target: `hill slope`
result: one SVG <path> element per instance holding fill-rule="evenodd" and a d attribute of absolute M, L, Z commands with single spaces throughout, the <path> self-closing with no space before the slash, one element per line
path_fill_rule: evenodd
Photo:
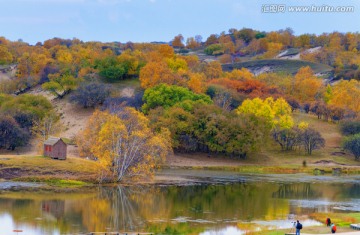
<path fill-rule="evenodd" d="M 256 75 L 266 72 L 283 72 L 287 73 L 294 74 L 302 67 L 309 66 L 311 67 L 315 74 L 324 75 L 328 75 L 332 72 L 332 67 L 324 64 L 314 63 L 306 61 L 298 60 L 294 60 L 272 59 L 268 59 L 266 60 L 256 60 L 250 61 L 231 64 L 223 64 L 222 67 L 224 71 L 230 71 L 236 69 L 246 68 Z"/>

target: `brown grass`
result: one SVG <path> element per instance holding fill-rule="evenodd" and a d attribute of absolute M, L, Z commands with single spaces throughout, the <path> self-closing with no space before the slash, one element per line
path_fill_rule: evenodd
<path fill-rule="evenodd" d="M 310 214 L 310 218 L 312 218 L 319 221 L 324 222 L 327 217 L 331 218 L 332 223 L 333 223 L 339 227 L 339 226 L 344 227 L 349 227 L 350 224 L 359 223 L 360 223 L 360 213 L 337 213 L 331 212 L 333 213 L 314 213 Z"/>
<path fill-rule="evenodd" d="M 17 178 L 32 179 L 36 182 L 36 179 L 67 179 L 89 181 L 93 181 L 96 179 L 96 175 L 98 164 L 97 162 L 79 158 L 68 157 L 66 160 L 54 160 L 46 157 L 38 156 L 0 156 L 0 178 Z"/>

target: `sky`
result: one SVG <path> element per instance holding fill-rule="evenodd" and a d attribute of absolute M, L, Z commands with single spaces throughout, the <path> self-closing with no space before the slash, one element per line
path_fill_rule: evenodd
<path fill-rule="evenodd" d="M 241 29 L 245 27 L 263 31 L 271 31 L 283 29 L 288 27 L 292 28 L 296 35 L 307 33 L 320 34 L 324 32 L 330 33 L 334 31 L 345 32 L 360 32 L 360 1 L 356 0 L 270 0 L 0 0 L 0 35 L 12 41 L 20 39 L 31 44 L 44 41 L 51 38 L 57 37 L 69 39 L 76 38 L 85 41 L 93 41 L 110 42 L 114 41 L 125 42 L 130 41 L 134 42 L 171 41 L 175 35 L 182 34 L 184 38 L 201 35 L 204 41 L 211 34 L 219 34 L 223 31 L 227 32 L 230 28 Z M 354 6 L 354 12 L 290 12 L 289 7 L 296 6 L 313 6 Z M 286 6 L 283 12 L 269 12 L 270 6 Z"/>

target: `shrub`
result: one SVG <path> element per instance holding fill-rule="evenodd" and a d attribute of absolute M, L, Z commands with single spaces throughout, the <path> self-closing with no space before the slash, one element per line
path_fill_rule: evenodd
<path fill-rule="evenodd" d="M 135 108 L 136 110 L 140 110 L 140 109 L 143 104 L 142 98 L 143 96 L 143 92 L 137 92 L 134 96 L 130 97 L 110 97 L 105 100 L 103 106 L 103 110 L 109 110 L 110 113 L 115 113 L 120 110 L 124 108 L 126 106 Z"/>
<path fill-rule="evenodd" d="M 214 52 L 217 52 L 218 56 L 220 51 L 221 53 L 221 50 L 223 54 L 223 47 L 219 44 L 214 44 L 212 45 L 211 45 L 205 48 L 204 52 L 206 53 L 204 54 L 210 55 L 214 55 Z"/>
<path fill-rule="evenodd" d="M 114 81 L 123 79 L 125 75 L 127 72 L 123 65 L 115 65 L 114 66 L 110 66 L 102 69 L 99 73 L 101 77 L 105 78 L 107 81 L 112 82 Z"/>
<path fill-rule="evenodd" d="M 360 121 L 345 121 L 341 123 L 340 128 L 343 135 L 352 135 L 360 133 Z"/>
<path fill-rule="evenodd" d="M 16 123 L 15 119 L 10 116 L 0 115 L 0 148 L 5 148 L 13 150 L 17 147 L 19 146 L 23 146 L 27 144 L 30 138 L 30 136 L 29 132 L 23 129 Z"/>
<path fill-rule="evenodd" d="M 209 96 L 202 94 L 197 94 L 193 92 L 186 88 L 174 85 L 170 86 L 165 84 L 161 84 L 152 88 L 146 89 L 144 94 L 143 99 L 145 103 L 142 107 L 143 112 L 146 113 L 151 109 L 161 106 L 166 109 L 173 106 L 178 103 L 186 101 L 192 101 L 201 102 L 205 104 L 210 104 L 212 102 Z"/>
<path fill-rule="evenodd" d="M 344 140 L 343 145 L 344 149 L 349 151 L 355 156 L 355 160 L 358 160 L 360 157 L 360 134 L 356 134 L 356 135 L 351 136 L 345 139 L 345 142 Z"/>
<path fill-rule="evenodd" d="M 318 149 L 319 149 L 325 146 L 325 141 L 324 139 L 319 132 L 313 129 L 309 128 L 302 133 L 301 141 L 304 147 L 307 154 L 311 155 L 313 150 Z"/>
<path fill-rule="evenodd" d="M 108 98 L 110 94 L 110 90 L 109 87 L 103 84 L 95 83 L 89 83 L 87 84 L 82 84 L 70 97 L 70 101 L 78 104 L 81 105 L 86 108 L 89 107 L 94 107 L 99 104 L 101 104 Z"/>
<path fill-rule="evenodd" d="M 95 68 L 99 70 L 99 75 L 108 81 L 111 82 L 117 81 L 125 78 L 128 73 L 129 68 L 127 64 L 125 62 L 121 63 L 117 61 L 116 57 L 109 56 L 101 60 L 97 60 L 95 63 Z"/>

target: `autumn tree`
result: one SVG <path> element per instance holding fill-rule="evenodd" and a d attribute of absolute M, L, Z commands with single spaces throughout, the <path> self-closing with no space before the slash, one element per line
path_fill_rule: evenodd
<path fill-rule="evenodd" d="M 283 48 L 284 47 L 282 43 L 274 42 L 270 42 L 268 43 L 267 44 L 267 52 L 262 56 L 265 58 L 272 58 L 278 54 Z"/>
<path fill-rule="evenodd" d="M 0 44 L 0 65 L 7 64 L 11 63 L 13 59 L 13 57 L 11 53 L 9 52 L 8 48 Z"/>
<path fill-rule="evenodd" d="M 247 44 L 251 42 L 255 37 L 255 33 L 254 30 L 248 28 L 244 28 L 236 32 L 235 33 L 234 35 L 236 38 L 244 40 Z"/>
<path fill-rule="evenodd" d="M 186 46 L 183 43 L 184 37 L 180 34 L 176 36 L 175 36 L 173 40 L 172 41 L 172 46 L 176 48 L 182 48 Z"/>
<path fill-rule="evenodd" d="M 41 76 L 47 65 L 51 64 L 53 60 L 51 59 L 49 54 L 45 52 L 41 52 L 37 53 L 33 52 L 32 53 L 24 52 L 18 59 L 17 72 L 16 76 L 21 79 L 20 80 L 20 84 L 22 84 L 20 88 L 24 88 L 33 86 L 41 82 Z"/>
<path fill-rule="evenodd" d="M 295 39 L 295 47 L 310 48 L 310 35 L 308 34 L 303 34 L 299 36 Z"/>
<path fill-rule="evenodd" d="M 189 81 L 187 83 L 187 87 L 191 90 L 196 93 L 204 93 L 206 89 L 206 87 L 204 83 L 205 79 L 205 76 L 201 73 L 192 73 L 191 72 Z"/>
<path fill-rule="evenodd" d="M 268 98 L 264 100 L 259 98 L 255 98 L 251 100 L 247 99 L 237 108 L 236 112 L 239 114 L 251 114 L 257 117 L 262 117 L 266 123 L 267 128 L 271 129 L 276 126 L 280 128 L 286 129 L 290 128 L 295 124 L 291 116 L 291 108 L 289 104 L 282 98 L 275 100 L 271 97 Z"/>
<path fill-rule="evenodd" d="M 333 106 L 336 107 L 342 108 L 346 110 L 351 110 L 357 113 L 360 112 L 360 82 L 355 80 L 345 81 L 347 80 L 341 80 L 341 81 L 334 85 L 332 87 L 331 95 L 328 100 L 328 104 Z"/>
<path fill-rule="evenodd" d="M 49 75 L 50 82 L 44 83 L 41 87 L 45 90 L 47 90 L 54 95 L 59 98 L 63 98 L 65 95 L 69 93 L 77 87 L 78 81 L 76 78 L 69 74 L 63 74 L 61 75 L 57 73 L 58 74 L 53 74 Z"/>
<path fill-rule="evenodd" d="M 166 62 L 162 61 L 160 62 L 150 62 L 148 63 L 141 69 L 139 78 L 140 82 L 142 88 L 147 89 L 145 88 L 150 88 L 157 85 L 161 83 L 172 84 L 177 84 L 178 79 L 179 79 L 168 66 Z"/>
<path fill-rule="evenodd" d="M 186 88 L 177 86 L 170 86 L 165 84 L 161 84 L 155 87 L 147 89 L 144 94 L 143 99 L 145 103 L 142 108 L 145 114 L 150 110 L 160 106 L 166 109 L 173 106 L 178 103 L 185 101 L 195 101 L 200 102 L 206 104 L 212 103 L 212 102 L 209 96 L 202 94 L 197 94 L 193 92 Z"/>
<path fill-rule="evenodd" d="M 76 142 L 78 146 L 79 150 L 79 156 L 83 158 L 88 158 L 94 160 L 98 159 L 97 158 L 91 150 L 92 145 L 96 142 L 98 134 L 99 133 L 101 128 L 105 122 L 106 122 L 109 117 L 110 113 L 108 112 L 102 112 L 99 110 L 95 110 L 95 111 L 92 115 L 87 122 L 83 131 L 79 132 L 76 137 Z"/>
<path fill-rule="evenodd" d="M 153 175 L 158 163 L 164 161 L 166 156 L 170 152 L 168 134 L 164 129 L 159 133 L 154 133 L 149 127 L 148 119 L 142 114 L 131 108 L 127 108 L 115 114 L 105 114 L 102 121 L 103 125 L 98 125 L 94 134 L 95 141 L 89 147 L 90 153 L 97 158 L 101 166 L 99 180 L 109 180 L 119 182 L 125 179 L 134 180 L 148 178 Z M 85 136 L 87 129 L 84 129 Z"/>
<path fill-rule="evenodd" d="M 193 37 L 191 37 L 187 39 L 186 42 L 186 47 L 190 49 L 194 49 L 200 47 L 200 43 L 196 41 L 197 40 Z"/>
<path fill-rule="evenodd" d="M 210 62 L 205 64 L 204 68 L 203 69 L 204 75 L 205 73 L 206 78 L 210 79 L 217 78 L 221 77 L 223 72 L 222 69 L 221 64 L 217 61 L 212 61 Z"/>
<path fill-rule="evenodd" d="M 314 75 L 314 74 L 312 70 L 309 66 L 300 68 L 294 78 L 294 81 L 295 79 L 292 89 L 292 96 L 302 103 L 315 101 L 317 95 L 319 94 L 320 88 L 322 85 L 322 81 Z"/>
<path fill-rule="evenodd" d="M 243 81 L 250 80 L 255 78 L 253 73 L 251 73 L 248 69 L 244 68 L 240 68 L 242 69 L 235 69 L 230 72 L 228 72 L 224 75 L 228 78 L 232 80 L 236 80 Z"/>
<path fill-rule="evenodd" d="M 163 44 L 159 45 L 159 46 L 158 50 L 161 55 L 166 58 L 172 58 L 174 55 L 174 49 L 170 46 L 166 44 Z"/>
<path fill-rule="evenodd" d="M 205 43 L 206 47 L 207 46 L 218 43 L 218 36 L 214 34 L 211 34 L 207 39 Z"/>

